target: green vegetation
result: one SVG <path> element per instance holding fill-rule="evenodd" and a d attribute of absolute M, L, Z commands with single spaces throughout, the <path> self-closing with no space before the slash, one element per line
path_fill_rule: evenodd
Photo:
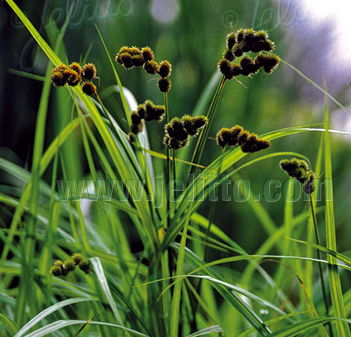
<path fill-rule="evenodd" d="M 339 192 L 333 183 L 332 156 L 334 134 L 345 135 L 349 133 L 330 129 L 329 99 L 338 102 L 329 93 L 279 57 L 271 37 L 264 30 L 240 29 L 223 36 L 224 52 L 218 50 L 219 60 L 205 63 L 215 73 L 196 98 L 197 103 L 192 111 L 181 110 L 172 96 L 178 89 L 176 67 L 171 58 L 164 60 L 146 39 L 140 47 L 117 46 L 118 52 L 110 54 L 111 46 L 97 27 L 101 62 L 88 56 L 78 62 L 71 62 L 63 51 L 62 43 L 70 19 L 69 15 L 50 46 L 12 0 L 5 0 L 50 61 L 45 73 L 36 123 L 30 170 L 0 157 L 0 169 L 14 182 L 0 188 L 1 211 L 4 216 L 0 230 L 1 253 L 0 264 L 0 334 L 6 336 L 147 336 L 152 337 L 203 336 L 350 336 L 351 294 L 346 274 L 351 270 L 351 258 L 338 250 L 335 194 Z M 279 99 L 269 88 L 280 68 L 289 65 L 295 73 L 325 95 L 324 122 L 312 120 L 305 126 L 288 125 L 267 131 L 270 121 L 279 115 Z M 45 127 L 52 112 L 61 114 L 59 130 L 51 140 Z M 285 179 L 278 163 L 289 175 L 282 200 L 276 198 L 277 181 L 269 174 Z M 265 183 L 264 200 L 258 201 L 252 190 L 266 179 L 272 179 Z M 135 95 L 126 89 L 136 76 L 144 76 Z M 230 207 L 225 207 L 228 181 L 234 185 Z M 239 114 L 245 100 L 254 106 L 246 117 Z M 285 139 L 304 139 L 291 147 Z M 102 91 L 99 83 L 111 79 L 110 85 Z M 141 105 L 134 98 L 144 92 Z M 20 73 L 37 81 L 36 75 Z M 310 152 L 306 146 L 309 142 L 313 147 Z M 274 96 L 268 107 L 269 94 Z"/>

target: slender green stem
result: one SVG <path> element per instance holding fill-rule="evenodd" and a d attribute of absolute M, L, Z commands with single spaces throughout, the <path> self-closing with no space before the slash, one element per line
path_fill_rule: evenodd
<path fill-rule="evenodd" d="M 215 94 L 211 103 L 207 117 L 208 119 L 208 125 L 204 128 L 202 130 L 199 137 L 198 141 L 196 145 L 192 159 L 191 163 L 197 164 L 200 162 L 205 144 L 214 116 L 219 100 L 220 97 L 223 90 L 226 79 L 223 75 L 222 78 L 218 86 Z M 192 166 L 191 169 L 190 173 L 189 178 L 195 173 L 196 167 L 197 166 Z"/>
<path fill-rule="evenodd" d="M 207 261 L 207 251 L 208 253 L 206 242 L 207 244 L 210 233 L 211 225 L 214 215 L 214 213 L 216 202 L 212 200 L 208 218 L 208 226 L 206 230 L 206 234 L 204 244 L 204 261 Z M 222 162 L 220 162 L 217 172 L 217 178 L 219 175 L 221 170 Z M 216 200 L 217 194 L 216 189 L 214 189 L 214 194 Z M 224 147 L 222 151 L 222 154 L 224 154 L 226 149 L 226 147 Z"/>
<path fill-rule="evenodd" d="M 211 225 L 213 221 L 214 214 L 216 203 L 216 201 L 212 201 L 210 207 L 208 218 L 208 227 L 207 225 L 204 241 L 204 251 L 203 255 L 204 257 L 204 261 L 208 261 L 208 250 L 207 243 L 208 243 L 211 231 Z M 199 293 L 201 286 L 202 281 L 201 278 L 196 288 L 198 293 Z M 196 301 L 196 306 L 194 310 L 194 317 L 198 309 L 200 303 Z M 219 176 L 221 168 L 221 162 L 220 164 L 217 171 L 217 176 Z M 217 196 L 216 189 L 214 189 L 214 194 L 215 198 Z M 224 154 L 226 148 L 224 147 L 222 151 L 222 154 Z"/>
<path fill-rule="evenodd" d="M 329 308 L 327 296 L 326 291 L 325 282 L 324 282 L 322 266 L 321 262 L 318 263 L 319 269 L 319 271 L 321 282 L 323 297 L 326 309 L 326 314 L 328 317 L 329 313 Z M 316 244 L 320 246 L 320 241 L 319 236 L 317 222 L 315 214 L 313 202 L 312 198 L 312 194 L 310 200 L 310 205 L 313 222 L 316 240 Z M 333 337 L 333 333 L 332 329 L 331 324 L 332 323 L 328 322 L 328 326 L 330 331 L 330 336 Z M 317 256 L 320 261 L 321 259 L 321 254 L 319 250 L 317 248 Z"/>
<path fill-rule="evenodd" d="M 169 192 L 170 192 L 169 188 L 170 168 L 170 151 L 167 147 L 167 153 L 166 172 L 166 188 L 167 208 L 167 228 L 169 227 L 170 223 L 170 197 Z M 165 112 L 166 120 L 167 125 L 169 122 L 169 117 L 168 100 L 167 91 L 164 95 Z"/>

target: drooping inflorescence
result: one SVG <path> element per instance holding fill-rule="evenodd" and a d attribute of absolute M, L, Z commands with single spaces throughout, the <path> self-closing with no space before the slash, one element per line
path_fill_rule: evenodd
<path fill-rule="evenodd" d="M 315 183 L 314 185 L 315 176 L 314 172 L 308 168 L 308 164 L 303 160 L 295 158 L 291 159 L 284 159 L 280 161 L 280 166 L 289 176 L 294 178 L 304 185 L 304 191 L 306 194 L 310 194 L 315 191 Z"/>
<path fill-rule="evenodd" d="M 94 64 L 90 63 L 83 66 L 85 67 L 81 67 L 79 63 L 74 62 L 69 66 L 62 64 L 57 67 L 53 68 L 51 76 L 51 81 L 54 86 L 59 87 L 65 86 L 66 84 L 70 86 L 76 86 L 80 84 L 82 85 L 82 91 L 86 94 L 90 96 L 97 93 L 96 86 L 92 83 L 92 79 L 96 78 L 96 68 Z M 83 81 L 83 78 L 87 80 L 88 81 Z"/>
<path fill-rule="evenodd" d="M 271 74 L 276 68 L 280 62 L 280 58 L 272 52 L 275 48 L 273 42 L 269 40 L 268 35 L 265 31 L 255 31 L 252 29 L 240 29 L 235 33 L 233 32 L 227 35 L 227 48 L 223 54 L 223 58 L 218 63 L 218 67 L 222 74 L 229 80 L 239 75 L 248 76 L 257 73 L 261 67 L 266 73 Z M 253 58 L 245 54 L 249 52 L 254 53 L 259 53 Z"/>
<path fill-rule="evenodd" d="M 165 135 L 163 139 L 163 143 L 167 148 L 175 150 L 182 148 L 188 145 L 190 140 L 190 137 L 198 135 L 199 131 L 208 124 L 208 119 L 204 116 L 199 116 L 193 117 L 186 115 L 181 118 L 175 117 L 170 122 L 166 124 L 165 129 Z"/>
<path fill-rule="evenodd" d="M 145 47 L 141 49 L 134 47 L 129 47 L 125 46 L 120 49 L 115 58 L 116 62 L 120 63 L 123 67 L 127 69 L 131 69 L 135 67 L 143 67 L 147 73 L 152 75 L 159 74 L 161 78 L 159 79 L 157 84 L 159 89 L 163 93 L 167 93 L 171 88 L 171 82 L 169 78 L 171 71 L 171 64 L 166 60 L 162 61 L 159 65 L 154 59 L 154 54 L 150 47 Z"/>
<path fill-rule="evenodd" d="M 270 142 L 266 140 L 259 139 L 257 135 L 249 132 L 245 130 L 239 125 L 235 125 L 234 127 L 230 128 L 223 128 L 218 132 L 216 136 L 216 140 L 218 145 L 224 147 L 227 145 L 233 147 L 239 145 L 242 151 L 246 153 L 252 153 L 260 151 L 270 147 Z"/>
<path fill-rule="evenodd" d="M 63 262 L 61 260 L 57 260 L 51 268 L 50 267 L 50 272 L 55 276 L 65 276 L 69 274 L 69 272 L 74 271 L 77 265 L 83 272 L 87 274 L 91 272 L 90 263 L 89 259 L 83 259 L 83 257 L 79 254 L 73 254 L 71 257 Z"/>

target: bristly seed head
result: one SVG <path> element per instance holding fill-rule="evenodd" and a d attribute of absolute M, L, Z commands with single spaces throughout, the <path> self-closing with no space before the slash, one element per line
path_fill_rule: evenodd
<path fill-rule="evenodd" d="M 238 141 L 239 145 L 240 145 L 246 141 L 250 135 L 250 132 L 245 130 L 243 130 L 239 133 L 238 137 Z"/>
<path fill-rule="evenodd" d="M 76 253 L 72 255 L 72 258 L 75 264 L 78 265 L 80 261 L 81 262 L 83 259 L 83 258 L 80 254 Z"/>
<path fill-rule="evenodd" d="M 229 80 L 239 75 L 249 76 L 258 72 L 261 67 L 269 74 L 273 72 L 278 65 L 280 60 L 278 56 L 272 53 L 274 49 L 274 43 L 268 39 L 268 34 L 264 31 L 255 31 L 252 29 L 241 29 L 234 33 L 227 34 L 227 48 L 223 54 L 223 58 L 218 63 L 218 67 L 222 74 Z M 239 66 L 238 62 L 234 63 L 236 59 L 244 55 L 245 52 L 261 53 L 253 61 L 249 56 L 244 56 L 241 60 Z M 266 54 L 262 54 L 263 51 Z"/>
<path fill-rule="evenodd" d="M 91 272 L 91 268 L 90 261 L 87 259 L 85 259 L 81 261 L 78 266 L 84 273 L 89 274 Z"/>
<path fill-rule="evenodd" d="M 142 119 L 141 118 L 136 110 L 135 110 L 131 112 L 131 119 L 133 124 L 140 124 Z"/>
<path fill-rule="evenodd" d="M 71 86 L 76 86 L 80 83 L 82 79 L 80 75 L 75 71 L 71 69 L 69 69 L 64 71 L 64 75 L 66 79 L 68 85 Z"/>
<path fill-rule="evenodd" d="M 236 44 L 233 49 L 233 54 L 234 52 L 235 57 L 241 57 L 243 55 L 243 51 L 239 45 L 237 44 Z"/>
<path fill-rule="evenodd" d="M 137 109 L 137 112 L 139 116 L 141 119 L 145 119 L 146 115 L 146 110 L 144 105 L 140 104 Z"/>
<path fill-rule="evenodd" d="M 227 38 L 227 47 L 230 51 L 231 50 L 236 42 L 236 34 L 232 32 L 233 33 L 229 33 L 226 38 Z"/>
<path fill-rule="evenodd" d="M 177 139 L 179 141 L 183 141 L 187 139 L 188 138 L 188 134 L 184 127 L 184 126 L 180 118 L 176 117 L 174 117 L 168 124 L 167 123 L 165 128 L 170 137 Z"/>
<path fill-rule="evenodd" d="M 231 70 L 232 70 L 232 66 L 230 62 L 226 59 L 221 59 L 218 64 L 218 67 L 220 71 L 226 78 L 227 79 L 229 80 L 234 77 L 233 76 Z"/>
<path fill-rule="evenodd" d="M 169 77 L 171 72 L 171 64 L 166 60 L 165 60 L 160 63 L 160 64 L 158 72 L 161 77 L 164 78 Z"/>
<path fill-rule="evenodd" d="M 294 158 L 292 159 L 284 159 L 280 161 L 280 166 L 290 177 L 294 178 L 304 185 L 304 192 L 307 194 L 311 194 L 315 189 L 314 181 L 315 177 L 314 172 L 308 168 L 307 163 L 303 160 Z"/>
<path fill-rule="evenodd" d="M 57 67 L 52 69 L 51 81 L 53 85 L 57 87 L 64 86 L 67 82 L 68 77 L 67 75 L 68 75 L 72 74 L 69 72 L 73 70 L 69 68 L 66 65 L 62 64 Z M 66 75 L 67 70 L 68 72 Z"/>
<path fill-rule="evenodd" d="M 75 269 L 76 265 L 73 259 L 71 258 L 70 258 L 66 260 L 63 265 L 64 267 L 68 272 L 76 270 Z"/>
<path fill-rule="evenodd" d="M 158 63 L 152 60 L 151 60 L 144 63 L 144 68 L 146 72 L 152 75 L 154 75 L 158 72 L 159 68 L 159 67 Z"/>
<path fill-rule="evenodd" d="M 95 78 L 97 70 L 96 71 L 96 66 L 92 63 L 87 63 L 89 64 L 85 64 L 83 68 L 83 77 L 87 79 L 89 81 Z"/>
<path fill-rule="evenodd" d="M 253 133 L 250 133 L 242 128 L 240 125 L 236 125 L 231 128 L 223 128 L 217 133 L 216 138 L 217 144 L 222 147 L 224 147 L 227 145 L 232 147 L 238 144 L 240 145 L 242 151 L 246 153 L 249 152 L 251 153 L 260 151 L 269 147 L 271 142 L 265 140 L 259 139 L 257 135 Z"/>
<path fill-rule="evenodd" d="M 218 131 L 216 137 L 216 141 L 219 146 L 224 147 L 228 144 L 228 140 L 229 140 L 231 136 L 230 129 L 228 128 L 222 128 L 222 129 Z"/>
<path fill-rule="evenodd" d="M 232 61 L 234 60 L 234 55 L 232 51 L 232 50 L 227 49 L 223 54 L 223 59 L 225 59 L 231 62 Z"/>
<path fill-rule="evenodd" d="M 142 67 L 144 65 L 145 61 L 142 55 L 141 54 L 137 54 L 132 57 L 133 66 L 138 67 Z"/>
<path fill-rule="evenodd" d="M 121 55 L 118 57 L 118 61 L 119 59 L 121 60 L 120 62 L 126 69 L 130 69 L 134 67 L 132 54 L 124 52 L 126 53 L 119 54 Z"/>
<path fill-rule="evenodd" d="M 142 121 L 138 124 L 132 124 L 130 127 L 131 132 L 136 135 L 141 132 L 142 132 L 143 128 L 143 124 Z"/>
<path fill-rule="evenodd" d="M 66 77 L 65 77 L 63 72 L 59 71 L 54 71 L 51 76 L 51 80 L 52 84 L 56 87 L 60 87 L 65 85 L 66 83 Z"/>
<path fill-rule="evenodd" d="M 143 49 L 142 47 L 141 53 L 143 57 L 146 62 L 151 61 L 154 59 L 154 55 L 153 52 L 150 47 L 144 47 Z"/>
<path fill-rule="evenodd" d="M 68 258 L 64 263 L 60 260 L 55 261 L 54 265 L 50 268 L 50 272 L 55 276 L 65 276 L 69 274 L 70 272 L 74 271 L 77 265 L 78 265 L 80 269 L 84 271 L 85 273 L 89 273 L 91 270 L 90 265 L 90 261 L 87 259 L 83 260 L 82 256 L 79 254 L 73 254 L 71 258 Z"/>
<path fill-rule="evenodd" d="M 70 64 L 69 68 L 75 71 L 81 76 L 82 76 L 83 70 L 79 63 L 75 62 L 74 62 Z"/>
<path fill-rule="evenodd" d="M 269 74 L 270 74 L 276 69 L 280 62 L 280 57 L 275 54 L 271 53 L 269 54 L 260 54 L 256 57 L 255 62 L 259 67 L 263 67 L 265 72 Z"/>
<path fill-rule="evenodd" d="M 177 150 L 186 146 L 189 145 L 189 137 L 183 141 L 180 141 L 175 138 L 171 137 L 167 134 L 166 134 L 163 140 L 163 143 L 166 147 L 170 149 Z"/>
<path fill-rule="evenodd" d="M 96 87 L 91 81 L 87 81 L 89 82 L 86 82 L 82 85 L 82 89 L 83 93 L 84 93 L 89 96 L 91 96 L 95 94 L 95 95 L 97 94 Z"/>
<path fill-rule="evenodd" d="M 161 92 L 166 93 L 170 91 L 171 87 L 171 81 L 167 78 L 163 78 L 159 79 L 158 83 L 158 87 Z"/>

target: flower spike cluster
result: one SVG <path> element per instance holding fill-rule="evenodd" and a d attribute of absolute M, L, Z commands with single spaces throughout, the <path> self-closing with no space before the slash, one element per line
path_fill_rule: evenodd
<path fill-rule="evenodd" d="M 289 176 L 294 178 L 304 185 L 304 191 L 306 194 L 310 194 L 315 191 L 315 183 L 314 185 L 315 176 L 314 172 L 310 169 L 309 170 L 307 163 L 303 160 L 294 158 L 292 159 L 284 159 L 280 161 L 280 166 Z"/>
<path fill-rule="evenodd" d="M 237 125 L 231 128 L 223 128 L 218 132 L 216 136 L 216 140 L 218 145 L 224 147 L 227 145 L 233 147 L 237 145 L 240 145 L 242 151 L 246 153 L 252 153 L 257 152 L 263 150 L 267 148 L 271 145 L 269 141 L 261 139 L 259 139 L 257 135 L 244 130 L 241 126 Z"/>
<path fill-rule="evenodd" d="M 199 116 L 193 117 L 186 115 L 181 118 L 175 117 L 170 122 L 166 124 L 165 129 L 165 136 L 163 140 L 163 143 L 167 148 L 175 150 L 182 148 L 188 145 L 190 140 L 190 137 L 198 135 L 199 131 L 208 124 L 208 119 L 204 116 Z"/>
<path fill-rule="evenodd" d="M 155 105 L 152 101 L 148 100 L 144 104 L 140 104 L 136 110 L 132 111 L 131 116 L 132 124 L 130 128 L 133 134 L 137 134 L 141 132 L 143 128 L 143 121 L 148 122 L 155 120 L 159 122 L 163 120 L 165 112 L 165 107 L 162 105 Z"/>
<path fill-rule="evenodd" d="M 260 68 L 263 68 L 266 73 L 271 74 L 276 68 L 280 62 L 280 58 L 272 52 L 275 48 L 273 42 L 269 40 L 267 33 L 264 31 L 255 31 L 252 29 L 241 29 L 234 33 L 227 34 L 227 48 L 223 54 L 223 58 L 219 61 L 218 66 L 219 69 L 225 77 L 229 80 L 239 75 L 249 76 L 258 72 Z M 244 53 L 248 52 L 257 53 L 259 54 L 253 59 Z"/>
<path fill-rule="evenodd" d="M 90 263 L 91 262 L 87 259 L 83 259 L 83 257 L 79 254 L 73 254 L 72 257 L 63 262 L 59 260 L 56 261 L 54 265 L 50 268 L 50 272 L 55 276 L 65 276 L 69 274 L 69 272 L 74 271 L 77 265 L 83 272 L 87 274 L 91 272 Z"/>
<path fill-rule="evenodd" d="M 139 48 L 135 47 L 129 47 L 125 46 L 120 49 L 115 58 L 116 62 L 120 63 L 123 67 L 127 69 L 131 69 L 135 67 L 143 67 L 147 73 L 152 75 L 159 74 L 161 78 L 158 81 L 158 87 L 160 91 L 164 93 L 168 92 L 171 88 L 171 82 L 169 79 L 171 72 L 171 65 L 168 61 L 164 60 L 159 65 L 154 59 L 154 54 L 150 47 L 145 47 L 140 50 Z"/>
<path fill-rule="evenodd" d="M 61 87 L 66 85 L 72 86 L 76 86 L 82 83 L 82 89 L 84 93 L 90 96 L 97 93 L 96 88 L 92 81 L 96 76 L 96 68 L 94 64 L 90 63 L 86 64 L 82 67 L 79 63 L 75 62 L 69 66 L 62 64 L 52 70 L 51 79 L 52 84 L 57 87 Z M 83 78 L 87 80 L 84 83 Z"/>

